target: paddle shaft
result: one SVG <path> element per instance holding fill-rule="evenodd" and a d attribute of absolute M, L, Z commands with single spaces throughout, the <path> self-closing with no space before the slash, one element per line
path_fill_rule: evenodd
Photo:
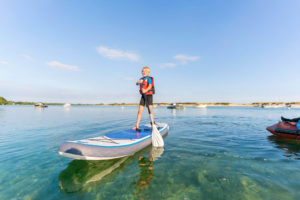
<path fill-rule="evenodd" d="M 146 106 L 147 106 L 150 119 L 150 121 L 152 128 L 152 145 L 155 147 L 162 147 L 164 146 L 164 142 L 162 137 L 160 133 L 154 123 L 154 119 L 153 114 L 151 114 L 149 106 L 149 103 L 146 95 L 143 92 L 142 96 L 143 95 L 145 102 Z"/>

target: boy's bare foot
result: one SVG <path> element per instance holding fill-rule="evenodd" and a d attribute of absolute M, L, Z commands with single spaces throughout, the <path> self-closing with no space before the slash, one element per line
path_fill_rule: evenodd
<path fill-rule="evenodd" d="M 132 128 L 132 130 L 140 131 L 140 129 L 139 128 L 135 126 L 135 127 Z"/>

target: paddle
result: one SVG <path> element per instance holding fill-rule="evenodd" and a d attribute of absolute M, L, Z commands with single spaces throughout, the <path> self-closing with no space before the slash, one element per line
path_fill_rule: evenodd
<path fill-rule="evenodd" d="M 152 126 L 152 145 L 155 147 L 162 147 L 164 146 L 164 142 L 162 137 L 154 123 L 153 116 L 150 112 L 149 103 L 148 105 L 148 100 L 145 94 L 143 92 L 142 96 L 143 95 L 148 111 L 150 118 L 150 123 Z"/>

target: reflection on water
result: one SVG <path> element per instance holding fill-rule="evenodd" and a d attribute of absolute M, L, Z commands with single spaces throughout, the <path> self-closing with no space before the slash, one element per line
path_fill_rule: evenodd
<path fill-rule="evenodd" d="M 172 109 L 171 111 L 173 116 L 176 116 L 176 109 Z"/>
<path fill-rule="evenodd" d="M 299 156 L 300 146 L 300 141 L 298 140 L 289 139 L 281 137 L 275 136 L 276 135 L 267 136 L 269 137 L 267 138 L 279 149 L 284 150 L 284 154 L 285 153 L 283 156 L 287 157 L 291 157 L 297 160 L 300 160 L 300 154 Z"/>
<path fill-rule="evenodd" d="M 207 115 L 208 113 L 207 109 L 209 108 L 205 107 L 204 108 L 200 108 L 200 110 L 198 107 L 198 113 L 200 113 L 202 115 Z M 196 107 L 196 109 L 197 109 L 197 108 Z"/>
<path fill-rule="evenodd" d="M 65 112 L 69 112 L 70 110 L 70 106 L 65 107 L 64 105 L 63 109 Z"/>
<path fill-rule="evenodd" d="M 153 172 L 154 166 L 153 168 L 153 153 L 155 158 L 156 159 L 161 156 L 163 151 L 161 147 L 158 151 L 156 148 L 154 154 L 151 147 L 147 147 L 147 148 L 139 152 L 132 156 L 117 159 L 102 161 L 94 161 L 78 160 L 74 160 L 69 163 L 67 168 L 60 173 L 59 178 L 59 186 L 62 193 L 74 193 L 82 191 L 90 191 L 90 189 L 100 186 L 104 182 L 113 179 L 115 175 L 122 173 L 129 165 L 136 162 L 139 167 L 140 171 L 138 176 L 139 180 L 130 185 L 137 185 L 141 189 L 146 188 L 154 176 Z M 148 156 L 144 156 L 145 152 L 147 152 Z M 135 191 L 140 193 L 140 190 Z"/>
<path fill-rule="evenodd" d="M 179 113 L 181 113 L 185 111 L 185 109 L 169 109 L 174 117 Z"/>
<path fill-rule="evenodd" d="M 202 115 L 206 115 L 208 114 L 208 110 L 205 106 L 205 108 L 198 109 L 200 108 L 191 107 L 186 108 L 192 110 L 196 113 Z M 167 109 L 171 112 L 173 117 L 177 117 L 175 116 L 181 113 L 187 112 L 186 109 Z"/>
<path fill-rule="evenodd" d="M 157 160 L 162 155 L 164 151 L 164 147 L 152 147 L 152 150 L 151 150 L 153 161 Z"/>
<path fill-rule="evenodd" d="M 154 176 L 154 169 L 152 153 L 151 149 L 148 153 L 148 156 L 146 156 L 140 155 L 138 159 L 138 164 L 140 171 L 138 175 L 137 176 L 138 180 L 131 183 L 131 186 L 134 186 L 135 188 L 134 196 L 136 197 L 140 196 L 141 193 L 142 195 L 142 191 L 147 188 Z"/>
<path fill-rule="evenodd" d="M 35 110 L 41 112 L 44 108 L 43 107 L 35 106 Z"/>
<path fill-rule="evenodd" d="M 111 179 L 116 173 L 121 171 L 125 168 L 130 164 L 128 156 L 124 158 L 105 161 L 95 161 L 75 160 L 71 161 L 66 169 L 61 172 L 59 176 L 59 184 L 60 188 L 63 193 L 73 193 L 81 191 L 86 191 L 90 188 L 96 187 L 98 185 L 104 180 Z M 128 163 L 124 163 L 127 159 Z M 121 166 L 123 162 L 124 164 Z"/>
<path fill-rule="evenodd" d="M 5 111 L 5 110 L 0 107 L 0 119 L 1 117 Z"/>
<path fill-rule="evenodd" d="M 134 195 L 136 198 L 139 197 L 139 199 L 147 199 L 151 197 L 147 195 L 143 197 L 143 193 L 142 193 L 144 189 L 148 188 L 148 187 L 154 176 L 154 161 L 158 159 L 162 154 L 165 148 L 161 147 L 152 147 L 152 148 L 148 150 L 148 156 L 142 155 L 139 156 L 138 160 L 138 164 L 140 172 L 137 176 L 138 180 L 131 183 L 130 186 L 134 186 Z"/>

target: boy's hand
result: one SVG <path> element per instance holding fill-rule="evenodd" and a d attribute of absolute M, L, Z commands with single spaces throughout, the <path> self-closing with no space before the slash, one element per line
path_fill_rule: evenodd
<path fill-rule="evenodd" d="M 142 80 L 138 80 L 136 83 L 136 85 L 142 84 L 144 82 Z"/>
<path fill-rule="evenodd" d="M 142 87 L 142 92 L 143 94 L 147 92 L 147 90 L 143 88 Z"/>

